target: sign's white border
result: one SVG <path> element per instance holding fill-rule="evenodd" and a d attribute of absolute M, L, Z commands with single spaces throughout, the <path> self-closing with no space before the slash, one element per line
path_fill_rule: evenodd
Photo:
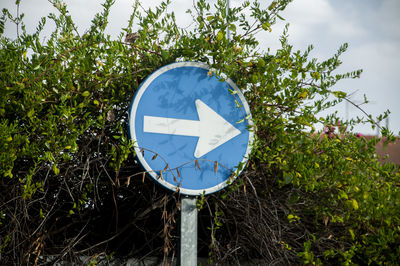
<path fill-rule="evenodd" d="M 136 112 L 142 96 L 150 84 L 160 75 L 172 69 L 188 66 L 202 68 L 208 70 L 212 69 L 209 65 L 198 62 L 176 62 L 160 68 L 151 74 L 140 86 L 135 96 L 130 109 L 129 116 L 129 130 L 131 138 L 135 143 L 137 140 L 135 130 L 135 124 Z M 146 161 L 141 152 L 141 148 L 134 144 L 134 149 L 138 159 L 147 172 L 156 181 L 165 187 L 173 191 L 177 191 L 178 187 L 160 178 L 153 168 L 152 169 Z M 184 188 L 179 188 L 179 192 L 182 194 L 194 196 L 198 196 L 202 194 L 210 194 L 219 191 L 228 185 L 229 177 L 225 181 L 215 186 L 205 189 L 201 189 L 197 190 Z M 233 81 L 225 76 L 223 76 L 231 87 L 235 90 L 236 94 L 240 99 L 246 114 L 247 121 L 250 126 L 254 126 L 251 119 L 251 115 L 249 106 L 242 92 Z M 249 140 L 245 154 L 242 161 L 244 167 L 247 162 L 249 153 L 250 154 L 254 137 L 253 131 L 249 131 Z"/>

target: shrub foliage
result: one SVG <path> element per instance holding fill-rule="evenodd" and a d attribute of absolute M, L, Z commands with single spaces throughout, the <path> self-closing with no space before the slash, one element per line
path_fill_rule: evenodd
<path fill-rule="evenodd" d="M 105 0 L 103 11 L 93 18 L 92 25 L 83 35 L 78 32 L 65 4 L 58 0 L 52 0 L 58 12 L 42 19 L 32 35 L 25 31 L 22 15 L 14 16 L 4 8 L 0 21 L 0 259 L 3 264 L 41 264 L 65 261 L 78 262 L 82 256 L 90 256 L 92 264 L 115 257 L 133 256 L 137 258 L 156 257 L 165 261 L 177 253 L 180 194 L 163 191 L 147 178 L 138 164 L 127 133 L 128 107 L 137 88 L 146 77 L 161 66 L 181 60 L 205 62 L 233 79 L 243 91 L 250 105 L 254 123 L 255 141 L 247 167 L 230 187 L 215 194 L 199 198 L 199 255 L 219 264 L 252 260 L 269 264 L 350 264 L 395 264 L 400 256 L 400 178 L 397 166 L 389 163 L 380 164 L 374 150 L 379 139 L 367 140 L 351 132 L 356 123 L 376 123 L 370 115 L 363 119 L 343 121 L 334 113 L 322 118 L 319 113 L 349 99 L 345 92 L 332 90 L 333 86 L 342 79 L 359 77 L 361 70 L 337 75 L 341 55 L 348 48 L 346 43 L 328 60 L 320 61 L 310 57 L 312 45 L 305 51 L 294 51 L 288 40 L 287 26 L 280 39 L 281 47 L 272 53 L 267 47 L 260 47 L 256 35 L 259 31 L 270 31 L 290 0 L 273 0 L 265 11 L 257 2 L 244 1 L 242 6 L 226 11 L 226 1 L 218 0 L 213 7 L 204 0 L 197 1 L 190 12 L 193 18 L 193 25 L 185 30 L 177 26 L 174 13 L 167 13 L 167 2 L 151 10 L 144 10 L 139 2 L 135 3 L 128 25 L 115 41 L 105 33 L 112 0 Z M 20 30 L 16 39 L 12 40 L 4 36 L 6 22 L 16 23 Z M 41 33 L 47 20 L 52 20 L 56 26 L 55 30 L 44 42 Z M 391 133 L 382 129 L 387 142 L 395 140 Z"/>

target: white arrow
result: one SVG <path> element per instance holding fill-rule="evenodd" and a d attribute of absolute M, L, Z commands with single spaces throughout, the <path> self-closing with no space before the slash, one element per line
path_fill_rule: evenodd
<path fill-rule="evenodd" d="M 160 117 L 148 116 L 144 116 L 144 132 L 153 133 L 178 135 L 199 137 L 194 154 L 195 158 L 199 158 L 240 134 L 241 132 L 199 99 L 198 98 L 195 102 L 198 115 L 200 121 L 192 120 L 179 119 Z"/>

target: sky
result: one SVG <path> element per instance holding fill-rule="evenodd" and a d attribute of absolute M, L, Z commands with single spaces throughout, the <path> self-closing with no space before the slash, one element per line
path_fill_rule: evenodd
<path fill-rule="evenodd" d="M 364 69 L 360 79 L 342 81 L 335 85 L 334 90 L 341 90 L 346 92 L 354 103 L 358 104 L 362 102 L 365 94 L 370 103 L 361 106 L 365 111 L 375 117 L 389 109 L 388 127 L 396 135 L 400 135 L 400 72 L 400 7 L 400 0 L 295 0 L 280 14 L 286 21 L 279 21 L 272 29 L 272 33 L 260 33 L 257 37 L 260 42 L 260 49 L 265 51 L 269 48 L 273 51 L 279 47 L 279 37 L 285 25 L 289 22 L 289 43 L 293 45 L 294 50 L 304 51 L 311 43 L 315 48 L 310 56 L 322 60 L 330 58 L 343 43 L 349 43 L 348 51 L 341 57 L 343 63 L 338 70 L 338 74 L 359 69 Z M 102 9 L 101 5 L 102 1 L 96 0 L 65 0 L 71 15 L 78 27 L 78 31 L 82 33 L 87 30 L 94 15 Z M 22 0 L 20 6 L 20 13 L 24 13 L 26 28 L 29 33 L 34 31 L 41 17 L 56 11 L 47 0 Z M 127 24 L 134 0 L 116 0 L 111 10 L 107 33 L 116 38 Z M 184 11 L 191 8 L 194 0 L 172 0 L 168 10 L 175 12 L 179 27 L 187 27 L 191 25 L 191 16 Z M 337 111 L 340 117 L 345 119 L 363 116 L 362 112 L 350 104 L 342 103 L 328 112 Z M 6 8 L 16 15 L 15 0 L 1 0 L 0 9 Z M 354 127 L 354 131 L 364 134 L 374 134 L 378 132 L 365 125 Z M 7 23 L 5 35 L 11 38 L 16 38 L 16 26 Z M 146 0 L 142 3 L 145 8 L 158 5 L 162 0 Z M 43 38 L 51 34 L 52 25 L 49 21 L 44 31 Z M 240 5 L 244 0 L 230 0 L 231 8 Z M 271 1 L 259 1 L 266 7 Z M 382 121 L 380 126 L 386 126 L 387 121 Z M 209 0 L 210 4 L 216 0 Z"/>

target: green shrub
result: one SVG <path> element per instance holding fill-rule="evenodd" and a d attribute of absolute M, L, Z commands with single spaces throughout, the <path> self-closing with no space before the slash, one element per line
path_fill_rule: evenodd
<path fill-rule="evenodd" d="M 111 254 L 118 256 L 172 255 L 176 249 L 176 217 L 179 206 L 179 195 L 167 193 L 146 181 L 136 160 L 126 129 L 130 102 L 140 83 L 151 73 L 162 66 L 178 60 L 201 61 L 232 78 L 243 91 L 251 107 L 256 138 L 247 168 L 231 187 L 201 200 L 200 224 L 210 229 L 200 231 L 200 253 L 221 264 L 248 259 L 261 260 L 265 263 L 344 264 L 396 264 L 400 254 L 400 179 L 398 165 L 379 163 L 374 148 L 379 139 L 367 140 L 354 134 L 351 128 L 358 123 L 370 123 L 375 126 L 374 119 L 343 121 L 334 114 L 321 118 L 319 113 L 349 99 L 345 92 L 332 90 L 333 86 L 342 79 L 359 77 L 361 70 L 342 74 L 334 74 L 341 63 L 340 56 L 348 48 L 346 43 L 331 58 L 322 62 L 311 58 L 312 45 L 305 52 L 294 51 L 288 40 L 288 26 L 281 36 L 281 47 L 274 53 L 260 46 L 254 34 L 260 31 L 271 31 L 274 24 L 290 1 L 282 0 L 272 2 L 268 9 L 262 10 L 257 2 L 244 2 L 241 7 L 231 9 L 226 16 L 225 1 L 218 1 L 213 8 L 203 0 L 198 1 L 191 12 L 195 26 L 189 30 L 179 28 L 175 22 L 175 14 L 166 12 L 167 4 L 142 12 L 140 3 L 136 3 L 127 26 L 115 41 L 104 33 L 112 0 L 105 0 L 103 12 L 94 17 L 91 28 L 82 36 L 78 33 L 64 3 L 54 0 L 53 4 L 59 12 L 41 20 L 35 33 L 29 34 L 24 30 L 22 17 L 14 17 L 5 9 L 0 20 L 0 212 L 0 260 L 5 263 L 28 264 L 42 261 L 79 260 L 78 255 L 90 254 L 94 261 L 99 261 L 96 254 Z M 6 20 L 22 25 L 20 35 L 14 41 L 3 35 Z M 48 18 L 54 22 L 57 28 L 45 42 L 40 34 Z M 383 129 L 383 134 L 389 142 L 394 140 L 393 134 Z M 314 128 L 322 125 L 324 129 L 320 132 Z"/>

